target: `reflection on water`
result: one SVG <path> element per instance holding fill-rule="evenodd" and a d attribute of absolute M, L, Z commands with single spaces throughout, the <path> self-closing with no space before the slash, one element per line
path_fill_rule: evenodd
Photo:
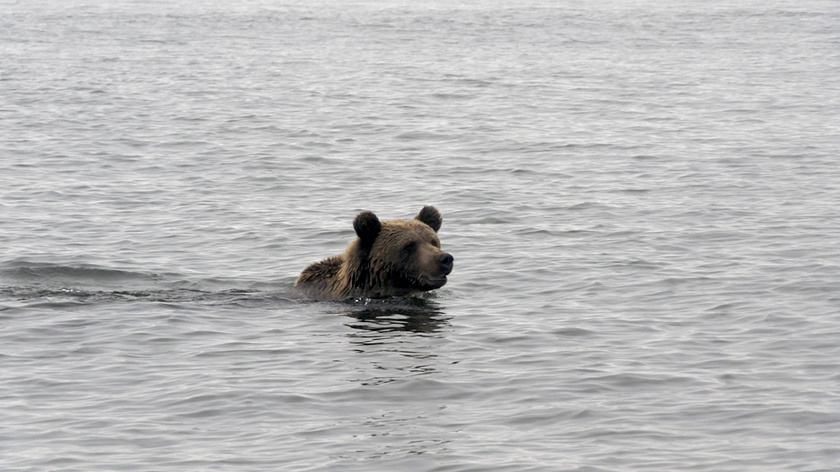
<path fill-rule="evenodd" d="M 448 319 L 438 304 L 427 299 L 417 298 L 405 299 L 396 298 L 392 299 L 376 300 L 364 299 L 353 302 L 360 307 L 342 313 L 353 319 L 346 325 L 359 330 L 385 333 L 399 331 L 418 333 L 437 333 L 448 324 Z M 367 337 L 355 332 L 352 336 Z"/>
<path fill-rule="evenodd" d="M 352 380 L 366 387 L 402 381 L 410 381 L 418 377 L 437 373 L 440 362 L 438 344 L 444 340 L 443 332 L 450 322 L 440 305 L 425 299 L 403 299 L 396 298 L 383 300 L 358 300 L 353 302 L 352 309 L 341 312 L 351 320 L 345 324 L 353 330 L 346 335 L 355 359 L 356 377 Z"/>
<path fill-rule="evenodd" d="M 447 319 L 442 317 L 439 312 L 408 313 L 401 313 L 390 310 L 380 310 L 376 309 L 346 314 L 355 320 L 346 324 L 357 329 L 384 333 L 398 331 L 407 331 L 417 333 L 436 333 L 447 323 Z"/>

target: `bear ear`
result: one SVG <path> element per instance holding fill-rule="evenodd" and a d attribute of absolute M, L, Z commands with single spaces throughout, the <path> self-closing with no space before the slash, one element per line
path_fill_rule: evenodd
<path fill-rule="evenodd" d="M 416 219 L 426 224 L 430 227 L 436 232 L 440 229 L 442 222 L 442 218 L 438 210 L 433 206 L 424 206 L 416 217 Z"/>
<path fill-rule="evenodd" d="M 354 229 L 363 244 L 370 246 L 381 230 L 381 224 L 377 216 L 373 212 L 367 211 L 363 211 L 357 215 L 354 221 Z"/>

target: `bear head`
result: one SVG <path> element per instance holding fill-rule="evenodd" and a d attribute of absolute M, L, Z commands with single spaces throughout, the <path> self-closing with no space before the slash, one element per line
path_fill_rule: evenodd
<path fill-rule="evenodd" d="M 350 246 L 346 254 L 346 274 L 354 292 L 373 297 L 404 296 L 440 288 L 447 282 L 447 275 L 452 271 L 454 258 L 451 254 L 443 251 L 437 233 L 442 223 L 441 215 L 434 206 L 425 206 L 415 218 L 409 220 L 397 219 L 380 221 L 374 213 L 367 211 L 361 213 L 354 219 L 354 228 L 358 238 Z"/>

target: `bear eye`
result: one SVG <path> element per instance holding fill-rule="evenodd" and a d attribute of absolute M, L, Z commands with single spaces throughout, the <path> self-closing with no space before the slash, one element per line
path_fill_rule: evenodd
<path fill-rule="evenodd" d="M 440 242 L 436 240 L 432 240 L 431 243 L 434 247 L 440 248 Z"/>
<path fill-rule="evenodd" d="M 403 247 L 403 251 L 408 253 L 412 252 L 416 249 L 417 243 L 412 241 L 408 243 Z"/>

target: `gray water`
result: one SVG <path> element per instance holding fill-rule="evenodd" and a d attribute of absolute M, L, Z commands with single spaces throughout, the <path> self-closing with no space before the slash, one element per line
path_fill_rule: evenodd
<path fill-rule="evenodd" d="M 840 460 L 840 9 L 836 1 L 492 1 L 130 2 L 0 0 L 0 469 L 6 471 L 559 471 L 837 471 Z M 362 209 L 386 218 L 412 217 L 427 203 L 443 213 L 442 246 L 456 257 L 449 284 L 417 300 L 309 302 L 292 289 L 295 276 L 309 263 L 341 252 L 353 236 L 352 219 Z"/>

